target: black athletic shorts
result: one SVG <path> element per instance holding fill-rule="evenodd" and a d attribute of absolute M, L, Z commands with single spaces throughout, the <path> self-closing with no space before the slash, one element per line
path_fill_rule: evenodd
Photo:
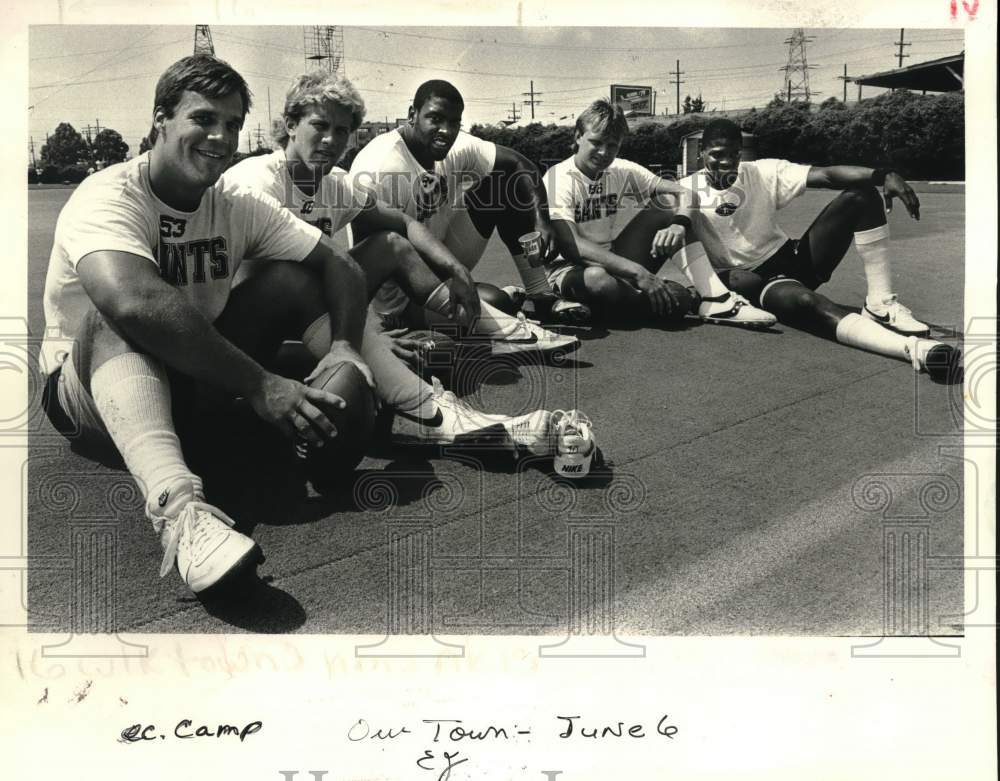
<path fill-rule="evenodd" d="M 806 236 L 799 239 L 789 239 L 770 257 L 751 271 L 767 282 L 779 277 L 797 280 L 810 290 L 814 290 L 829 280 L 829 276 L 823 280 L 816 272 L 812 259 L 809 242 Z"/>

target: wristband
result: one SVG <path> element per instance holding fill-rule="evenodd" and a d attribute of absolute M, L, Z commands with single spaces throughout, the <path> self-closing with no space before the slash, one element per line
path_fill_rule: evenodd
<path fill-rule="evenodd" d="M 871 183 L 877 186 L 883 186 L 887 175 L 896 172 L 890 168 L 874 168 L 871 177 Z"/>
<path fill-rule="evenodd" d="M 670 225 L 680 225 L 686 229 L 684 230 L 691 230 L 692 226 L 692 222 L 687 216 L 681 215 L 676 215 L 670 220 Z"/>

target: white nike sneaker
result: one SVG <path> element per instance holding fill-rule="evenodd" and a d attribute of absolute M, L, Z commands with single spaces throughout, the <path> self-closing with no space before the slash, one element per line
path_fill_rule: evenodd
<path fill-rule="evenodd" d="M 962 354 L 959 349 L 944 343 L 928 339 L 922 339 L 912 336 L 907 341 L 906 352 L 915 371 L 924 371 L 934 379 L 946 382 L 955 382 L 961 378 L 962 364 Z"/>
<path fill-rule="evenodd" d="M 526 318 L 522 312 L 517 315 L 517 325 L 511 333 L 498 338 L 491 339 L 492 350 L 494 355 L 514 354 L 524 352 L 534 352 L 545 353 L 559 351 L 566 353 L 576 350 L 580 345 L 579 339 L 575 336 L 559 334 L 545 329 Z"/>
<path fill-rule="evenodd" d="M 578 410 L 557 410 L 552 413 L 552 424 L 555 442 L 554 470 L 557 475 L 572 479 L 581 479 L 589 474 L 597 448 L 592 429 L 592 423 L 586 415 Z"/>
<path fill-rule="evenodd" d="M 728 295 L 717 298 L 710 298 L 702 297 L 698 310 L 698 315 L 702 321 L 715 324 L 735 325 L 751 328 L 768 328 L 774 326 L 777 321 L 777 317 L 766 311 L 752 306 L 746 298 L 731 291 Z"/>
<path fill-rule="evenodd" d="M 878 323 L 884 327 L 906 336 L 919 336 L 928 334 L 930 330 L 929 326 L 914 318 L 911 311 L 899 302 L 897 296 L 894 294 L 887 297 L 880 303 L 874 304 L 867 298 L 862 311 L 862 316 Z"/>
<path fill-rule="evenodd" d="M 400 444 L 450 445 L 455 444 L 494 444 L 524 448 L 534 454 L 546 455 L 552 452 L 548 411 L 541 410 L 517 417 L 478 411 L 442 387 L 436 376 L 432 380 L 437 411 L 433 418 L 422 418 L 396 409 L 390 436 L 393 443 Z"/>
<path fill-rule="evenodd" d="M 160 537 L 164 550 L 159 576 L 164 576 L 176 565 L 186 585 L 195 593 L 203 592 L 211 587 L 228 582 L 254 567 L 263 557 L 259 547 L 253 540 L 232 528 L 236 523 L 219 509 L 195 499 L 193 487 L 188 481 L 179 481 L 156 498 L 150 497 L 147 502 L 146 513 Z"/>
<path fill-rule="evenodd" d="M 516 453 L 520 447 L 536 456 L 545 456 L 553 454 L 555 446 L 554 430 L 552 424 L 552 413 L 542 409 L 523 415 L 515 417 L 509 417 L 501 423 Z"/>

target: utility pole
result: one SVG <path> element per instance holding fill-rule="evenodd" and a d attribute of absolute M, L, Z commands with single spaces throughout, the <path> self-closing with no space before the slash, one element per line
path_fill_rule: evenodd
<path fill-rule="evenodd" d="M 529 96 L 529 99 L 521 102 L 524 104 L 530 105 L 531 109 L 531 120 L 535 119 L 535 104 L 540 104 L 544 101 L 537 100 L 535 96 L 544 94 L 542 93 L 534 92 L 533 81 L 532 79 L 530 82 L 530 92 L 522 93 L 522 95 Z"/>
<path fill-rule="evenodd" d="M 264 135 L 259 122 L 255 131 L 256 135 L 257 149 L 261 149 L 263 146 L 262 142 Z"/>
<path fill-rule="evenodd" d="M 33 137 L 30 137 L 29 144 L 30 151 L 32 163 L 32 168 L 37 168 L 37 164 L 35 156 L 35 150 L 34 146 Z"/>
<path fill-rule="evenodd" d="M 515 122 L 519 119 L 517 112 L 516 101 L 512 101 L 512 107 L 511 111 L 508 116 L 508 118 L 511 122 Z"/>
<path fill-rule="evenodd" d="M 676 84 L 676 114 L 680 115 L 681 111 L 680 106 L 680 85 L 686 82 L 680 81 L 680 77 L 684 72 L 679 71 L 680 61 L 676 60 L 675 80 L 669 83 Z"/>
<path fill-rule="evenodd" d="M 843 71 L 843 75 L 837 78 L 843 82 L 843 101 L 846 105 L 847 101 L 847 83 L 849 79 L 847 72 L 847 65 L 845 62 Z"/>
<path fill-rule="evenodd" d="M 269 128 L 273 128 L 273 121 L 272 119 L 271 108 L 270 89 L 268 84 L 267 89 L 268 113 L 268 124 Z"/>
<path fill-rule="evenodd" d="M 909 43 L 904 42 L 904 38 L 905 28 L 900 28 L 900 40 L 893 44 L 899 47 L 898 56 L 898 67 L 902 67 L 904 58 L 908 58 L 909 55 L 903 53 L 904 47 L 913 45 Z"/>

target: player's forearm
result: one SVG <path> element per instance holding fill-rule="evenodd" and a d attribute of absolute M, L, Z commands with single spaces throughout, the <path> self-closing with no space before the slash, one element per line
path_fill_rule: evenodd
<path fill-rule="evenodd" d="M 634 284 L 638 278 L 645 270 L 642 266 L 624 257 L 604 248 L 600 245 L 577 235 L 571 247 L 561 246 L 562 255 L 568 259 L 581 261 L 587 264 L 602 267 L 611 275 Z"/>
<path fill-rule="evenodd" d="M 352 257 L 338 248 L 330 247 L 332 256 L 324 264 L 322 273 L 325 299 L 328 307 L 332 342 L 334 345 L 345 342 L 358 352 L 361 348 L 367 305 L 367 284 L 363 270 Z"/>
<path fill-rule="evenodd" d="M 177 289 L 157 290 L 154 295 L 137 296 L 130 306 L 121 307 L 114 317 L 108 317 L 130 342 L 183 374 L 236 395 L 250 396 L 268 373 L 249 356 L 220 334 L 210 322 Z"/>
<path fill-rule="evenodd" d="M 458 275 L 463 274 L 467 271 L 441 241 L 435 238 L 431 232 L 422 224 L 416 220 L 408 217 L 406 227 L 406 237 L 421 256 L 427 265 L 442 281 L 446 281 Z"/>

